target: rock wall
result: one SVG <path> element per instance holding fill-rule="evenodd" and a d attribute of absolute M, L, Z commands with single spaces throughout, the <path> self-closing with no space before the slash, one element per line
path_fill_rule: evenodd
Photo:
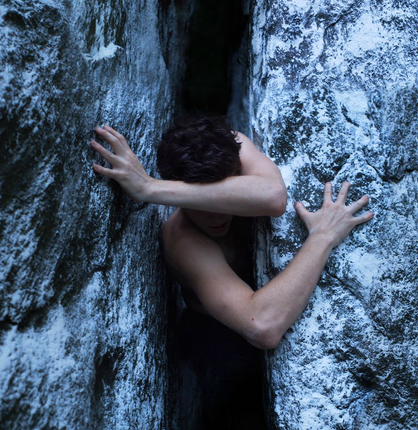
<path fill-rule="evenodd" d="M 271 428 L 295 430 L 318 429 L 371 430 L 418 429 L 418 354 L 417 281 L 418 159 L 417 128 L 418 14 L 416 1 L 385 1 L 266 0 L 253 2 L 249 52 L 249 70 L 247 115 L 252 137 L 281 168 L 288 188 L 289 203 L 285 216 L 270 222 L 260 221 L 258 231 L 258 280 L 261 285 L 282 270 L 304 241 L 306 234 L 292 207 L 295 200 L 305 201 L 311 211 L 320 208 L 324 183 L 331 180 L 337 192 L 344 180 L 351 181 L 350 202 L 365 194 L 370 196 L 369 209 L 376 213 L 374 220 L 355 229 L 346 241 L 334 251 L 316 290 L 303 315 L 286 334 L 278 348 L 267 354 L 267 370 L 268 410 Z"/>
<path fill-rule="evenodd" d="M 4 0 L 0 8 L 0 138 L 2 145 L 0 156 L 0 428 L 10 429 L 174 429 L 188 415 L 198 422 L 197 410 L 186 410 L 193 402 L 186 392 L 188 380 L 182 381 L 183 406 L 176 403 L 176 377 L 167 362 L 167 291 L 157 234 L 166 210 L 130 201 L 113 182 L 95 175 L 90 164 L 100 158 L 88 147 L 94 125 L 107 123 L 124 133 L 149 172 L 155 174 L 153 145 L 174 111 L 183 74 L 186 33 L 192 1 L 113 0 L 109 2 L 69 0 Z M 357 228 L 332 256 L 305 313 L 287 333 L 277 349 L 266 354 L 267 409 L 271 428 L 284 429 L 404 430 L 418 428 L 417 264 L 418 215 L 417 86 L 418 11 L 415 1 L 253 1 L 243 1 L 244 14 L 252 10 L 247 57 L 245 41 L 234 59 L 230 116 L 235 127 L 248 134 L 281 167 L 289 192 L 289 206 L 284 218 L 258 221 L 257 278 L 261 285 L 284 268 L 307 236 L 292 207 L 294 200 L 304 200 L 312 211 L 320 207 L 324 182 L 331 180 L 337 190 L 345 179 L 353 183 L 350 202 L 367 192 L 376 219 Z"/>
<path fill-rule="evenodd" d="M 185 34 L 191 8 L 191 1 L 112 0 L 108 2 L 69 0 L 4 0 L 0 8 L 0 138 L 2 146 L 0 161 L 1 246 L 0 251 L 0 427 L 4 429 L 163 429 L 169 401 L 167 394 L 166 324 L 167 318 L 164 278 L 158 242 L 158 231 L 165 214 L 164 210 L 130 201 L 114 183 L 93 173 L 91 163 L 100 159 L 89 146 L 95 124 L 110 124 L 125 135 L 149 172 L 155 174 L 154 143 L 170 119 L 177 102 L 179 85 L 183 74 Z"/>

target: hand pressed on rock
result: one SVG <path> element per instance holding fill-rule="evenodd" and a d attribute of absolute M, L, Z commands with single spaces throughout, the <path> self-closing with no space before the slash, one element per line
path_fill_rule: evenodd
<path fill-rule="evenodd" d="M 154 180 L 147 173 L 135 154 L 132 151 L 123 135 L 120 134 L 107 125 L 102 128 L 96 127 L 95 132 L 107 141 L 111 146 L 114 152 L 110 152 L 94 140 L 91 141 L 92 148 L 96 151 L 108 162 L 112 165 L 112 169 L 106 168 L 93 163 L 93 167 L 96 172 L 102 175 L 116 180 L 121 186 L 133 199 L 141 201 L 145 199 L 150 183 Z"/>
<path fill-rule="evenodd" d="M 344 182 L 338 195 L 335 204 L 332 199 L 332 188 L 331 183 L 325 183 L 324 194 L 324 201 L 321 209 L 313 213 L 308 211 L 300 201 L 295 204 L 296 212 L 307 228 L 310 236 L 315 236 L 327 241 L 334 247 L 340 244 L 355 226 L 368 221 L 372 219 L 374 215 L 371 211 L 355 218 L 354 214 L 369 202 L 368 196 L 364 196 L 348 207 L 345 204 L 350 183 Z"/>
<path fill-rule="evenodd" d="M 94 170 L 102 175 L 115 179 L 134 200 L 155 204 L 209 212 L 243 216 L 281 216 L 285 210 L 287 198 L 286 189 L 280 171 L 274 163 L 261 153 L 249 139 L 240 133 L 238 134 L 240 143 L 239 158 L 241 165 L 241 176 L 232 175 L 213 182 L 206 182 L 203 177 L 202 182 L 187 182 L 180 179 L 156 179 L 147 174 L 139 160 L 131 150 L 123 136 L 110 127 L 106 126 L 102 128 L 96 128 L 97 134 L 102 137 L 111 145 L 113 152 L 107 150 L 95 141 L 91 140 L 91 146 L 114 168 L 105 168 L 93 163 Z M 186 155 L 188 167 L 186 169 L 195 169 L 196 161 L 205 166 L 205 154 L 195 154 L 192 148 Z M 173 168 L 180 162 L 180 152 L 176 148 L 180 142 L 173 142 L 168 146 L 171 151 L 170 163 Z M 215 145 L 212 149 L 217 150 Z"/>

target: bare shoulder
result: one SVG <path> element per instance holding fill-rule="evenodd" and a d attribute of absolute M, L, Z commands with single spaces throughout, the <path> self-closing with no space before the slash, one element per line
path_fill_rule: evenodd
<path fill-rule="evenodd" d="M 165 247 L 171 248 L 183 239 L 187 239 L 191 238 L 196 234 L 197 230 L 196 228 L 180 208 L 178 208 L 168 219 L 163 225 L 162 234 Z"/>
<path fill-rule="evenodd" d="M 173 253 L 173 249 L 179 246 L 182 238 L 187 238 L 192 232 L 192 227 L 181 210 L 177 209 L 168 219 L 164 224 L 162 230 L 162 236 L 164 247 L 164 253 L 167 259 Z"/>
<path fill-rule="evenodd" d="M 218 244 L 211 238 L 199 230 L 188 218 L 181 209 L 177 209 L 169 218 L 164 225 L 162 231 L 162 236 L 164 247 L 164 256 L 171 267 L 177 270 L 183 271 L 188 260 L 193 260 L 193 262 L 199 262 L 198 255 L 207 252 L 215 252 L 217 249 L 222 252 Z"/>
<path fill-rule="evenodd" d="M 275 163 L 266 156 L 266 155 L 259 151 L 252 141 L 246 136 L 243 133 L 237 132 L 236 140 L 241 142 L 241 147 L 240 156 L 242 168 L 242 175 L 256 175 L 273 177 L 282 181 L 281 175 L 279 170 Z"/>

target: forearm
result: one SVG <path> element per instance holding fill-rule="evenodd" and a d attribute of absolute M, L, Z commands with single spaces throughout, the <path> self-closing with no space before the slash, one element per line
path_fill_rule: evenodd
<path fill-rule="evenodd" d="M 279 216 L 284 213 L 287 200 L 286 188 L 277 179 L 254 175 L 238 176 L 229 177 L 221 181 L 207 184 L 189 184 L 182 181 L 170 181 L 153 179 L 146 193 L 137 197 L 138 200 L 146 201 L 152 203 L 198 210 L 244 216 Z"/>
<path fill-rule="evenodd" d="M 102 128 L 96 128 L 96 132 L 112 146 L 114 153 L 110 152 L 94 140 L 91 141 L 92 147 L 108 162 L 112 165 L 112 169 L 93 164 L 94 170 L 98 173 L 116 180 L 127 193 L 134 200 L 203 211 L 244 216 L 279 216 L 283 214 L 286 208 L 287 194 L 280 171 L 274 163 L 258 151 L 248 138 L 239 133 L 241 148 L 240 152 L 241 176 L 231 176 L 217 182 L 201 184 L 196 182 L 192 184 L 179 181 L 158 180 L 149 176 L 136 156 L 129 147 L 124 137 L 109 126 Z"/>
<path fill-rule="evenodd" d="M 286 331 L 298 318 L 302 313 L 306 306 L 319 279 L 332 249 L 332 246 L 326 238 L 311 235 L 306 241 L 294 258 L 285 269 L 276 277 L 262 288 L 254 293 L 252 299 L 252 306 L 254 313 L 261 320 L 257 322 L 263 327 L 267 328 L 268 336 L 275 338 L 277 343 Z"/>

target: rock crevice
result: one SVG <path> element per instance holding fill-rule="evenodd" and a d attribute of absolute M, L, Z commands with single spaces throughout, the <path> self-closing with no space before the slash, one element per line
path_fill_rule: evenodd
<path fill-rule="evenodd" d="M 89 147 L 94 125 L 108 123 L 123 133 L 149 173 L 156 176 L 155 143 L 185 97 L 183 84 L 193 69 L 186 70 L 186 45 L 193 6 L 193 0 L 83 2 L 79 0 L 37 0 L 29 4 L 7 0 L 0 10 L 0 138 L 3 150 L 0 154 L 0 427 L 14 430 L 42 428 L 101 429 L 143 429 L 198 428 L 200 401 L 186 391 L 196 383 L 193 374 L 184 374 L 179 383 L 176 353 L 167 324 L 177 319 L 173 304 L 178 299 L 165 275 L 159 247 L 159 229 L 167 214 L 166 208 L 130 202 L 114 182 L 95 176 L 90 163 L 101 160 Z M 262 2 L 228 2 L 229 13 L 239 10 L 240 19 L 226 21 L 230 26 L 222 49 L 234 44 L 222 63 L 222 92 L 231 91 L 219 110 L 226 110 L 234 128 L 246 133 L 281 168 L 290 196 L 286 214 L 278 219 L 257 221 L 256 280 L 261 286 L 283 269 L 307 237 L 291 203 L 303 199 L 313 211 L 321 206 L 324 181 L 332 181 L 336 191 L 346 179 L 352 183 L 349 203 L 368 193 L 375 220 L 355 229 L 346 242 L 335 250 L 304 314 L 288 331 L 277 349 L 266 353 L 266 411 L 271 429 L 413 430 L 418 426 L 417 407 L 417 257 L 418 182 L 417 119 L 418 20 L 414 1 L 404 0 L 401 10 L 395 0 L 376 2 L 309 0 L 305 2 L 267 0 Z M 203 97 L 190 108 L 214 106 Z"/>

